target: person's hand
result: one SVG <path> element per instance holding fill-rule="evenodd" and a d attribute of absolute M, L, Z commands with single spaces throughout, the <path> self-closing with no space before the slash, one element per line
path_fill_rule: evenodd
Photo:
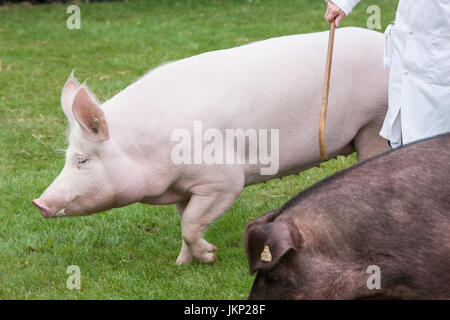
<path fill-rule="evenodd" d="M 326 21 L 331 24 L 334 19 L 336 27 L 338 27 L 340 23 L 346 15 L 340 8 L 331 1 L 327 0 L 328 4 L 327 6 L 327 10 L 325 16 Z"/>

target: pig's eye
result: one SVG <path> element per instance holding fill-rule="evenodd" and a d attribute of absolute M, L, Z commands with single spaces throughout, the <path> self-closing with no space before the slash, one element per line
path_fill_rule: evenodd
<path fill-rule="evenodd" d="M 88 158 L 82 157 L 83 156 L 78 156 L 77 158 L 77 162 L 79 165 L 84 164 L 88 161 Z"/>

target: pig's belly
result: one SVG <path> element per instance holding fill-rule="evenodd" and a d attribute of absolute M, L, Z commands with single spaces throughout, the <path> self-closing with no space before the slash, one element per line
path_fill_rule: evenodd
<path fill-rule="evenodd" d="M 266 167 L 268 166 L 254 165 L 248 165 L 243 168 L 245 177 L 245 186 L 255 184 L 275 178 L 279 178 L 294 174 L 297 174 L 304 170 L 319 166 L 323 161 L 320 155 L 318 141 L 317 144 L 310 144 L 301 149 L 299 144 L 298 149 L 292 148 L 287 152 L 280 154 L 280 160 L 279 169 L 277 173 L 273 175 L 265 175 L 261 174 L 261 167 Z M 346 144 L 341 145 L 338 150 L 328 154 L 329 159 L 340 155 L 347 156 L 356 151 L 351 140 Z M 311 149 L 310 153 L 303 151 L 306 149 Z"/>
<path fill-rule="evenodd" d="M 169 189 L 170 190 L 166 190 L 163 194 L 156 196 L 146 196 L 139 202 L 152 205 L 167 205 L 181 202 L 186 201 L 189 197 L 187 193 L 179 193 Z"/>

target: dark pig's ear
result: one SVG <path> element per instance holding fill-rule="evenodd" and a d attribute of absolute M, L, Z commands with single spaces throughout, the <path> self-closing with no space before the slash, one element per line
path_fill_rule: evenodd
<path fill-rule="evenodd" d="M 78 91 L 73 101 L 72 108 L 73 113 L 77 121 L 85 132 L 91 137 L 99 141 L 103 141 L 108 140 L 109 136 L 109 132 L 108 125 L 104 116 L 104 114 L 100 107 L 90 95 L 88 91 L 85 87 L 81 87 Z"/>
<path fill-rule="evenodd" d="M 288 251 L 292 250 L 298 250 L 301 246 L 302 242 L 302 236 L 297 226 L 292 222 L 275 220 L 272 222 L 261 222 L 257 220 L 246 227 L 244 243 L 248 259 L 251 275 L 257 271 L 262 270 L 264 271 L 273 268 Z"/>

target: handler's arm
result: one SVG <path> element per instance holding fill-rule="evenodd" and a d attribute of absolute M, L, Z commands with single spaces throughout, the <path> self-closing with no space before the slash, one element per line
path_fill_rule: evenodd
<path fill-rule="evenodd" d="M 328 4 L 327 9 L 325 16 L 325 20 L 326 19 L 328 23 L 331 23 L 335 18 L 335 23 L 338 27 L 343 18 L 347 16 L 353 9 L 360 0 L 326 0 Z"/>

